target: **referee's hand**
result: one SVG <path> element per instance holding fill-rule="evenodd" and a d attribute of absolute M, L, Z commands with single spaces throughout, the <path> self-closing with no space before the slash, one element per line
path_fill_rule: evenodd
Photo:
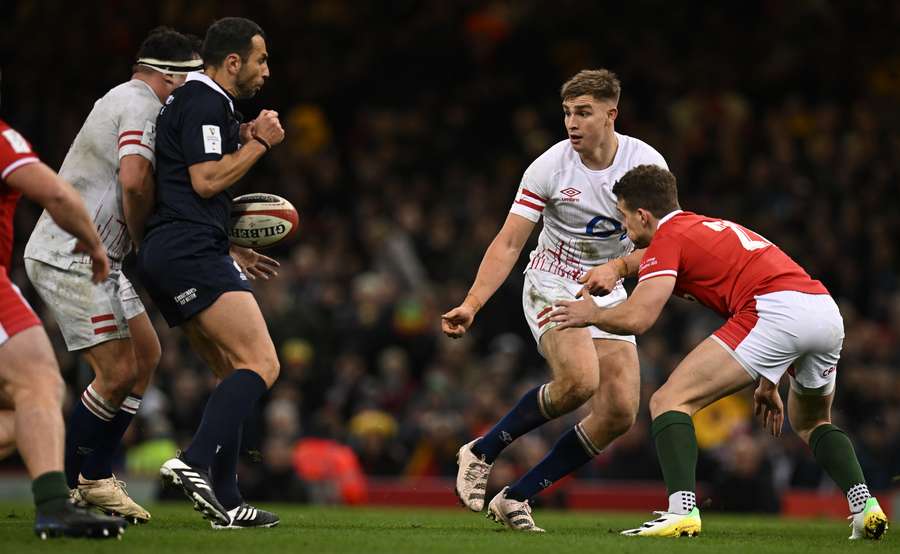
<path fill-rule="evenodd" d="M 285 133 L 278 118 L 278 112 L 271 110 L 262 110 L 257 118 L 251 123 L 252 127 L 253 136 L 261 139 L 270 146 L 274 146 L 284 141 Z"/>

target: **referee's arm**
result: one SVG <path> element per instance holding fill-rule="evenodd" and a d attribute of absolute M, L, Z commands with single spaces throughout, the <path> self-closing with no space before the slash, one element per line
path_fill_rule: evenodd
<path fill-rule="evenodd" d="M 261 141 L 253 140 L 232 154 L 228 154 L 216 161 L 208 161 L 191 165 L 188 169 L 192 186 L 195 192 L 203 198 L 210 198 L 232 186 L 267 152 L 266 146 Z"/>
<path fill-rule="evenodd" d="M 285 133 L 278 118 L 277 112 L 264 109 L 251 125 L 253 139 L 234 153 L 225 155 L 218 159 L 202 161 L 189 165 L 189 174 L 194 191 L 203 198 L 210 198 L 232 186 L 273 146 L 283 141 Z M 201 126 L 188 125 L 188 129 L 195 129 Z M 209 155 L 209 149 L 204 146 L 205 154 Z M 195 133 L 192 138 L 200 136 Z"/>

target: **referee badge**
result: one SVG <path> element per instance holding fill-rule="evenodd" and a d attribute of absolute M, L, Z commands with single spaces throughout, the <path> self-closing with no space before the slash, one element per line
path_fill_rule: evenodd
<path fill-rule="evenodd" d="M 202 130 L 204 145 L 204 149 L 205 153 L 209 154 L 213 153 L 220 154 L 222 153 L 222 143 L 220 131 L 220 127 L 216 125 L 203 125 Z"/>

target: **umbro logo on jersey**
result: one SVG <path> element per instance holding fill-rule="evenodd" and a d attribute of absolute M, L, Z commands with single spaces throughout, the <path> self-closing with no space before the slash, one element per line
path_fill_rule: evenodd
<path fill-rule="evenodd" d="M 567 188 L 560 191 L 566 198 L 560 199 L 563 201 L 572 202 L 576 202 L 581 199 L 574 198 L 581 194 L 581 191 L 572 187 Z"/>

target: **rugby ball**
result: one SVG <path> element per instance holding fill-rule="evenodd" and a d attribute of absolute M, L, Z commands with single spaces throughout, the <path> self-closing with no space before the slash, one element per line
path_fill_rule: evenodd
<path fill-rule="evenodd" d="M 252 193 L 235 197 L 232 204 L 231 217 L 230 242 L 239 246 L 250 248 L 266 248 L 274 245 L 286 239 L 296 232 L 299 220 L 298 212 L 289 201 L 277 195 L 264 193 Z"/>

